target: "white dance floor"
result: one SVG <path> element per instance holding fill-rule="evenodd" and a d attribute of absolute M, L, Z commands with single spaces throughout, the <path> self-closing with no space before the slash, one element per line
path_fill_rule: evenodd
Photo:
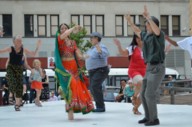
<path fill-rule="evenodd" d="M 120 103 L 106 102 L 106 112 L 102 113 L 90 113 L 86 115 L 82 115 L 81 113 L 77 113 L 74 117 L 75 119 L 72 121 L 67 120 L 67 114 L 64 108 L 64 101 L 57 101 L 53 102 L 46 102 L 42 103 L 44 107 L 37 107 L 33 104 L 26 104 L 20 109 L 23 111 L 18 112 L 14 111 L 13 106 L 0 106 L 0 127 L 144 127 L 136 122 L 144 117 L 144 115 L 133 115 L 132 110 L 132 105 L 127 103 Z M 188 105 L 163 105 L 159 104 L 158 107 L 160 123 L 159 127 L 192 127 L 192 106 Z M 142 107 L 140 107 L 140 111 L 143 113 Z"/>

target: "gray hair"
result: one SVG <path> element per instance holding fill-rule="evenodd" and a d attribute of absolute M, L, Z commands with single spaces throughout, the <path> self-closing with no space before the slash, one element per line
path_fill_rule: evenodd
<path fill-rule="evenodd" d="M 17 39 L 21 38 L 22 40 L 22 36 L 21 35 L 17 35 L 13 37 L 13 42 Z"/>

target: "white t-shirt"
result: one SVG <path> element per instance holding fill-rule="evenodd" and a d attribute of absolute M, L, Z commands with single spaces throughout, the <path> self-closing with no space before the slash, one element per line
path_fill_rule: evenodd
<path fill-rule="evenodd" d="M 192 37 L 188 37 L 182 40 L 177 42 L 178 46 L 183 49 L 189 52 L 189 53 L 191 57 L 192 60 Z"/>
<path fill-rule="evenodd" d="M 133 46 L 129 46 L 125 49 L 127 49 L 129 53 L 129 57 L 130 56 L 134 53 L 133 52 L 132 48 Z M 144 58 L 143 56 L 143 52 L 141 48 L 140 52 L 141 50 L 141 57 Z M 133 50 L 134 49 L 138 46 L 134 46 Z"/>
<path fill-rule="evenodd" d="M 133 53 L 132 48 L 133 46 L 129 46 L 125 49 L 127 49 L 129 53 L 129 55 L 130 57 Z M 135 50 L 136 46 L 134 46 L 134 48 Z"/>

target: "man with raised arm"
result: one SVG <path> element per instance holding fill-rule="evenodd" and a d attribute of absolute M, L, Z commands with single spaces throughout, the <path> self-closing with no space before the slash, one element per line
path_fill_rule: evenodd
<path fill-rule="evenodd" d="M 144 6 L 144 9 L 143 16 L 146 20 L 145 27 L 146 25 L 146 29 L 145 31 L 141 31 L 131 20 L 131 18 L 129 14 L 125 16 L 128 22 L 133 30 L 137 35 L 139 37 L 140 37 L 143 43 L 143 49 L 142 47 L 143 52 L 143 56 L 146 64 L 147 64 L 146 74 L 143 80 L 143 83 L 141 91 L 141 98 L 145 114 L 145 117 L 141 120 L 138 121 L 139 124 L 145 124 L 145 126 L 150 126 L 159 125 L 160 123 L 158 118 L 157 107 L 156 97 L 157 91 L 164 77 L 165 73 L 165 68 L 164 64 L 165 54 L 164 50 L 165 48 L 165 40 L 164 33 L 160 30 L 159 26 L 159 22 L 157 18 L 153 16 L 150 16 L 146 6 Z"/>

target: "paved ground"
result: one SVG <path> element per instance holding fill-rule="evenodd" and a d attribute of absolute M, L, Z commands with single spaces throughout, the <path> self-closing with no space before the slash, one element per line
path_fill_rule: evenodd
<path fill-rule="evenodd" d="M 142 113 L 142 115 L 134 115 L 132 112 L 133 105 L 129 103 L 122 103 L 106 102 L 106 113 L 90 113 L 86 115 L 82 115 L 80 112 L 74 115 L 75 119 L 72 121 L 67 120 L 67 114 L 64 107 L 65 103 L 64 101 L 56 101 L 54 102 L 43 102 L 43 107 L 37 107 L 33 104 L 28 104 L 21 108 L 22 112 L 15 112 L 13 106 L 0 106 L 0 127 L 57 127 L 144 127 L 144 124 L 139 124 L 136 122 L 144 117 L 143 110 L 142 106 L 140 106 L 140 110 Z M 192 122 L 191 118 L 192 110 L 192 106 L 186 105 L 176 105 L 158 104 L 158 111 L 160 122 L 161 124 L 157 127 L 192 127 Z M 181 117 L 182 114 L 182 119 Z"/>

